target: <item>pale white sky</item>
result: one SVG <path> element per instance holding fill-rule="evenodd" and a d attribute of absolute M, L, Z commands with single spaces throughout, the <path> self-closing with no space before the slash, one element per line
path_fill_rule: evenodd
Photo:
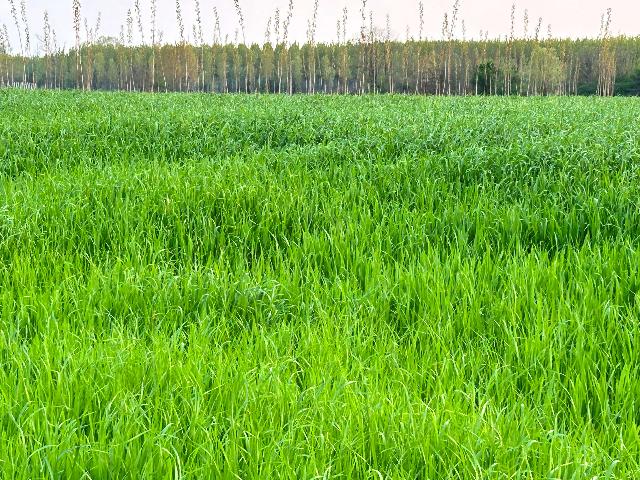
<path fill-rule="evenodd" d="M 522 34 L 524 9 L 529 11 L 529 33 L 532 34 L 539 17 L 543 17 L 542 35 L 546 37 L 547 25 L 551 23 L 553 35 L 563 37 L 595 37 L 599 34 L 601 14 L 610 6 L 613 10 L 613 32 L 635 36 L 640 34 L 640 0 L 516 0 L 517 31 Z M 478 37 L 480 30 L 488 30 L 490 38 L 508 34 L 510 26 L 510 11 L 513 0 L 461 0 L 460 20 L 464 19 L 468 37 Z M 32 40 L 32 49 L 36 49 L 42 36 L 43 12 L 48 9 L 52 26 L 56 30 L 59 42 L 69 47 L 73 44 L 72 17 L 72 0 L 26 0 Z M 386 14 L 390 14 L 393 36 L 398 39 L 404 39 L 407 24 L 413 36 L 418 36 L 418 0 L 368 0 L 367 9 L 374 11 L 374 24 L 384 28 Z M 355 39 L 359 33 L 361 0 L 319 0 L 317 41 L 335 40 L 336 36 L 336 22 L 345 6 L 349 10 L 348 36 Z M 98 11 L 102 12 L 102 34 L 119 36 L 120 25 L 125 24 L 127 8 L 133 8 L 134 0 L 81 0 L 83 17 L 87 17 L 90 25 L 94 24 Z M 245 15 L 247 40 L 262 43 L 268 17 L 279 7 L 283 22 L 289 0 L 239 0 Z M 213 5 L 218 7 L 223 35 L 228 34 L 231 42 L 237 27 L 237 19 L 232 0 L 200 0 L 206 40 L 211 41 L 213 28 Z M 454 0 L 424 0 L 425 14 L 425 35 L 431 38 L 440 38 L 443 14 L 451 9 Z M 175 0 L 158 0 L 158 29 L 163 31 L 165 41 L 177 39 Z M 306 37 L 307 22 L 313 12 L 313 0 L 294 0 L 295 7 L 290 36 L 294 40 L 303 41 Z M 16 28 L 10 14 L 9 0 L 0 0 L 0 25 L 5 23 L 12 38 L 12 47 L 17 50 L 17 37 Z M 181 0 L 186 34 L 191 38 L 195 0 Z M 150 0 L 140 0 L 147 41 L 149 40 Z M 134 24 L 135 39 L 139 41 L 137 24 Z M 20 0 L 15 0 L 20 15 Z M 462 32 L 458 21 L 458 36 Z"/>

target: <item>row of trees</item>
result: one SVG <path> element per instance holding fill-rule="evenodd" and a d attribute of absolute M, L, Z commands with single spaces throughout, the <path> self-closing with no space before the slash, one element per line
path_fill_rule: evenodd
<path fill-rule="evenodd" d="M 214 7 L 215 26 L 211 43 L 203 39 L 199 1 L 195 0 L 197 22 L 193 29 L 194 42 L 186 41 L 180 1 L 175 2 L 180 40 L 173 44 L 163 43 L 155 24 L 156 2 L 152 0 L 150 42 L 146 43 L 139 0 L 129 12 L 119 38 L 99 36 L 100 16 L 92 27 L 84 20 L 85 35 L 81 40 L 80 1 L 72 0 L 76 46 L 68 52 L 58 47 L 55 33 L 45 12 L 41 55 L 29 56 L 21 37 L 19 52 L 12 50 L 6 25 L 0 28 L 0 85 L 22 85 L 58 89 L 79 88 L 89 90 L 168 91 L 294 93 L 400 93 L 446 95 L 513 95 L 640 94 L 640 37 L 611 37 L 611 10 L 603 14 L 600 38 L 590 40 L 553 40 L 549 27 L 545 40 L 541 38 L 542 19 L 538 21 L 534 34 L 528 34 L 528 13 L 524 18 L 524 34 L 515 38 L 515 6 L 511 11 L 511 33 L 504 38 L 490 39 L 485 32 L 479 40 L 465 41 L 466 32 L 462 21 L 462 39 L 455 38 L 460 2 L 456 0 L 450 13 L 444 16 L 441 41 L 423 40 L 424 8 L 419 2 L 419 37 L 401 42 L 392 39 L 389 16 L 385 28 L 375 28 L 372 13 L 365 14 L 367 0 L 362 3 L 360 36 L 354 40 L 347 40 L 347 10 L 337 22 L 337 41 L 330 44 L 317 43 L 315 39 L 318 5 L 316 0 L 305 44 L 289 43 L 288 35 L 293 9 L 293 0 L 284 19 L 277 10 L 274 20 L 269 18 L 263 44 L 245 45 L 244 21 L 239 2 L 234 0 L 240 25 L 234 43 L 222 38 L 218 14 Z M 25 37 L 29 41 L 24 0 L 21 5 Z M 18 32 L 21 26 L 13 1 L 9 0 Z M 138 42 L 133 42 L 136 22 L 139 34 Z"/>
<path fill-rule="evenodd" d="M 616 38 L 608 42 L 605 56 L 599 41 L 570 41 L 550 40 L 543 42 L 518 41 L 510 44 L 498 41 L 474 42 L 375 42 L 362 47 L 356 44 L 271 46 L 211 45 L 204 47 L 189 45 L 166 45 L 155 47 L 129 47 L 107 40 L 74 50 L 33 58 L 14 56 L 0 50 L 0 85 L 34 84 L 41 88 L 100 90 L 293 93 L 400 93 L 446 95 L 514 95 L 637 94 L 640 86 L 634 82 L 640 73 L 640 39 Z"/>

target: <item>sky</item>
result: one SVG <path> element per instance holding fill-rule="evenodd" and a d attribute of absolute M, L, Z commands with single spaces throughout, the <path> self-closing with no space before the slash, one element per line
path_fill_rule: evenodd
<path fill-rule="evenodd" d="M 640 34 L 640 0 L 516 0 L 516 33 L 522 35 L 524 11 L 529 11 L 529 35 L 533 33 L 539 17 L 543 18 L 542 34 L 546 36 L 549 23 L 554 37 L 572 38 L 597 37 L 600 30 L 601 15 L 608 7 L 612 8 L 612 32 L 635 36 Z M 461 24 L 464 19 L 467 38 L 478 38 L 481 30 L 487 32 L 490 38 L 507 35 L 510 29 L 510 13 L 513 0 L 462 0 L 456 36 L 462 36 Z M 74 43 L 72 20 L 72 0 L 25 0 L 31 32 L 32 51 L 36 51 L 41 43 L 44 11 L 48 11 L 52 27 L 56 30 L 58 43 L 70 48 Z M 405 38 L 407 26 L 412 37 L 418 38 L 418 0 L 367 0 L 367 11 L 373 11 L 375 25 L 383 30 L 386 23 L 386 14 L 390 15 L 392 37 L 401 40 Z M 362 0 L 319 0 L 317 35 L 317 41 L 334 41 L 336 37 L 336 21 L 342 17 L 342 9 L 347 6 L 348 12 L 347 36 L 354 39 L 360 34 Z M 133 9 L 134 0 L 82 0 L 82 17 L 86 17 L 90 26 L 95 25 L 98 12 L 102 12 L 101 35 L 119 36 L 120 26 L 126 23 L 127 9 Z M 239 0 L 245 19 L 247 42 L 264 42 L 267 20 L 279 6 L 283 22 L 289 0 Z M 238 24 L 233 0 L 200 0 L 205 38 L 211 42 L 213 35 L 213 6 L 218 7 L 223 38 L 227 34 L 229 41 L 233 41 Z M 455 0 L 424 0 L 425 37 L 433 39 L 441 38 L 443 14 L 450 11 Z M 158 30 L 163 31 L 163 41 L 175 41 L 178 35 L 174 0 L 157 0 L 158 10 L 157 18 Z M 305 40 L 308 20 L 312 17 L 314 0 L 294 0 L 294 12 L 289 39 L 300 41 Z M 0 0 L 0 25 L 6 24 L 15 51 L 18 47 L 17 31 L 10 12 L 9 0 Z M 195 0 L 181 0 L 186 34 L 192 39 Z M 146 40 L 150 38 L 150 0 L 140 0 Z M 136 22 L 134 28 L 134 41 L 140 43 Z M 20 12 L 20 0 L 15 0 L 19 16 Z"/>

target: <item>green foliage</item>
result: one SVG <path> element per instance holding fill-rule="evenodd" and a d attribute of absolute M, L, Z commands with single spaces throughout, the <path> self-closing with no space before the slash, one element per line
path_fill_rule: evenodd
<path fill-rule="evenodd" d="M 489 95 L 493 92 L 495 87 L 491 83 L 496 81 L 494 79 L 498 76 L 498 71 L 492 61 L 488 61 L 477 66 L 476 73 L 478 85 L 478 94 L 485 95 Z"/>
<path fill-rule="evenodd" d="M 635 99 L 238 96 L 23 92 L 3 90 L 0 94 L 0 468 L 1 478 L 638 478 L 640 399 L 640 204 L 640 101 Z"/>
<path fill-rule="evenodd" d="M 636 96 L 640 96 L 640 68 L 631 74 L 616 78 L 615 91 L 616 95 L 629 96 L 631 95 Z"/>

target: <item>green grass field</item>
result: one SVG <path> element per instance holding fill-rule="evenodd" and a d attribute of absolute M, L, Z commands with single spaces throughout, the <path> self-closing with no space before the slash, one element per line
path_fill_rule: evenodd
<path fill-rule="evenodd" d="M 0 92 L 0 472 L 1 478 L 166 478 L 577 479 L 640 478 L 640 99 L 536 98 L 287 97 L 20 92 L 4 90 Z"/>

